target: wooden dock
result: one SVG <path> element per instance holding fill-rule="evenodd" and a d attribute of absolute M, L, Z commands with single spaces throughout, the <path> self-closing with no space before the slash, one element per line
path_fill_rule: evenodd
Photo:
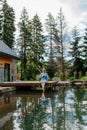
<path fill-rule="evenodd" d="M 41 87 L 41 85 L 40 81 L 14 81 L 12 82 L 0 82 L 0 86 L 3 87 L 17 87 L 15 88 L 20 87 L 35 87 L 33 88 L 37 87 Z M 60 86 L 58 87 L 62 86 L 66 86 L 64 87 L 69 86 L 79 86 L 83 85 L 87 86 L 87 81 L 80 80 L 77 80 L 73 81 L 49 81 L 46 83 L 46 87 L 49 87 Z"/>
<path fill-rule="evenodd" d="M 40 81 L 16 81 L 12 82 L 0 82 L 0 93 L 3 92 L 1 93 L 11 91 L 19 89 L 22 90 L 26 90 L 30 88 L 30 89 L 33 88 L 31 89 L 41 88 L 41 84 Z M 87 87 L 87 81 L 80 80 L 77 80 L 73 81 L 48 81 L 45 86 L 45 88 L 51 88 L 52 90 L 61 89 L 59 88 L 73 87 Z"/>
<path fill-rule="evenodd" d="M 87 80 L 74 80 L 72 81 L 71 82 L 72 86 L 82 86 L 86 87 L 87 85 Z"/>
<path fill-rule="evenodd" d="M 41 86 L 41 85 L 40 81 L 17 81 L 13 82 L 1 82 L 0 85 L 2 87 L 17 87 L 15 88 L 20 87 L 26 87 L 24 86 L 31 87 L 37 87 Z M 46 83 L 46 87 L 52 87 L 56 85 L 57 85 L 57 81 L 49 81 Z"/>

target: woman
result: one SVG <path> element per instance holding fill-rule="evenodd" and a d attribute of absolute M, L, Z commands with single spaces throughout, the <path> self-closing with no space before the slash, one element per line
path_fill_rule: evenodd
<path fill-rule="evenodd" d="M 43 90 L 44 92 L 45 84 L 48 80 L 48 74 L 46 73 L 46 69 L 44 67 L 42 70 L 42 73 L 40 75 L 41 82 L 40 80 L 41 84 Z"/>

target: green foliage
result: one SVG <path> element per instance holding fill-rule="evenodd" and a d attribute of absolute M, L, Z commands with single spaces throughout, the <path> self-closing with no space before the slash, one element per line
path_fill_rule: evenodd
<path fill-rule="evenodd" d="M 80 47 L 81 49 L 80 45 L 80 41 L 81 37 L 80 36 L 79 31 L 75 26 L 74 29 L 72 31 L 72 36 L 71 49 L 70 47 L 71 51 L 69 52 L 72 57 L 71 62 L 72 60 L 73 66 L 71 72 L 74 73 L 75 71 L 76 75 L 75 78 L 77 78 L 78 80 L 79 76 L 79 72 L 82 71 L 83 71 L 83 61 L 81 57 L 81 52 Z"/>
<path fill-rule="evenodd" d="M 3 8 L 3 3 L 4 2 L 0 1 L 0 8 L 1 6 L 0 11 L 0 38 L 2 41 L 3 34 L 2 36 L 3 28 L 3 13 L 2 6 Z"/>
<path fill-rule="evenodd" d="M 86 24 L 85 33 L 83 38 L 84 40 L 82 46 L 82 56 L 84 60 L 84 68 L 86 72 L 87 70 L 87 26 Z"/>
<path fill-rule="evenodd" d="M 82 80 L 87 80 L 87 76 L 83 76 L 78 79 Z M 73 76 L 68 78 L 70 79 L 68 80 L 73 80 L 77 79 Z"/>
<path fill-rule="evenodd" d="M 20 49 L 21 65 L 21 78 L 22 80 L 26 80 L 27 78 L 27 65 L 26 67 L 27 63 L 27 58 L 30 45 L 31 39 L 30 27 L 29 29 L 30 25 L 30 23 L 29 23 L 27 10 L 24 8 L 23 9 L 21 15 L 20 21 L 18 25 L 18 26 L 20 30 L 20 37 L 19 41 Z"/>
<path fill-rule="evenodd" d="M 18 25 L 20 30 L 20 40 L 19 40 L 21 61 L 21 76 L 22 80 L 28 79 L 29 80 L 34 80 L 37 74 L 40 73 L 41 68 L 43 59 L 45 58 L 43 57 L 44 51 L 44 38 L 42 34 L 42 24 L 38 16 L 39 15 L 35 15 L 31 21 L 29 20 L 27 10 L 24 8 L 21 15 L 20 21 Z"/>
<path fill-rule="evenodd" d="M 66 42 L 68 45 L 68 41 L 66 39 L 66 32 L 67 34 L 66 27 L 67 27 L 65 21 L 64 15 L 61 8 L 58 14 L 57 19 L 55 19 L 51 13 L 48 14 L 45 25 L 46 25 L 46 29 L 48 33 L 49 34 L 45 37 L 43 34 L 43 27 L 40 19 L 38 15 L 37 14 L 30 20 L 26 9 L 24 7 L 21 14 L 20 20 L 18 24 L 19 30 L 20 31 L 19 38 L 16 45 L 16 49 L 18 49 L 21 58 L 21 62 L 18 65 L 18 72 L 21 76 L 22 80 L 38 80 L 38 76 L 41 71 L 42 67 L 45 66 L 49 75 L 51 80 L 55 76 L 59 77 L 64 80 L 64 78 L 66 79 L 71 75 L 70 79 L 73 80 L 74 78 L 74 72 L 76 73 L 75 78 L 79 78 L 79 72 L 83 73 L 82 74 L 81 76 L 86 74 L 87 70 L 87 26 L 86 26 L 84 35 L 82 41 L 81 39 L 79 31 L 76 26 L 72 31 L 72 35 L 70 47 L 69 58 L 70 56 L 72 57 L 70 63 L 72 64 L 69 64 L 69 62 L 65 60 L 65 55 L 67 58 L 67 50 L 64 43 Z M 0 3 L 0 39 L 4 41 L 11 49 L 13 46 L 15 35 L 14 36 L 15 28 L 15 14 L 13 8 L 8 5 L 7 0 L 1 0 Z M 48 60 L 46 63 L 45 60 L 44 56 L 46 56 Z M 86 80 L 86 77 L 82 77 L 82 79 Z M 50 41 L 45 41 L 48 40 Z"/>
<path fill-rule="evenodd" d="M 13 9 L 14 8 L 12 8 L 8 5 L 6 0 L 5 0 L 1 3 L 4 3 L 2 5 L 2 9 L 0 11 L 1 12 L 0 17 L 0 23 L 2 23 L 4 24 L 1 24 L 0 29 L 1 34 L 0 35 L 0 39 L 2 39 L 11 49 L 13 47 L 14 39 L 15 26 L 14 23 L 15 19 L 15 15 Z"/>
<path fill-rule="evenodd" d="M 39 81 L 40 81 L 40 74 L 37 74 L 36 76 L 36 80 Z"/>
<path fill-rule="evenodd" d="M 82 76 L 81 79 L 83 80 L 87 80 L 87 76 Z"/>
<path fill-rule="evenodd" d="M 73 76 L 68 78 L 70 79 L 68 80 L 75 80 L 75 77 Z"/>
<path fill-rule="evenodd" d="M 81 38 L 80 37 L 79 31 L 75 26 L 74 29 L 72 31 L 72 37 L 71 46 L 70 50 L 71 48 L 70 54 L 72 57 L 72 61 L 76 61 L 79 57 L 80 59 L 81 54 L 80 56 L 81 53 L 79 43 Z"/>
<path fill-rule="evenodd" d="M 53 47 L 53 45 L 55 45 L 53 38 L 54 40 L 54 30 L 56 23 L 54 18 L 50 12 L 49 13 L 47 17 L 45 25 L 46 25 L 46 29 L 48 33 L 49 38 L 49 42 L 47 46 L 49 47 L 49 52 L 47 49 L 47 53 L 49 58 L 48 66 L 48 70 L 50 77 L 53 77 L 55 72 L 54 71 L 55 61 L 54 63 L 55 57 L 55 51 Z"/>
<path fill-rule="evenodd" d="M 32 35 L 32 41 L 30 47 L 31 48 L 29 54 L 30 59 L 34 62 L 38 62 L 42 60 L 43 60 L 44 46 L 44 38 L 42 34 L 42 30 L 43 32 L 42 28 L 42 24 L 38 16 L 39 15 L 35 15 L 32 20 L 32 26 L 31 24 L 32 28 L 32 31 L 31 29 Z"/>

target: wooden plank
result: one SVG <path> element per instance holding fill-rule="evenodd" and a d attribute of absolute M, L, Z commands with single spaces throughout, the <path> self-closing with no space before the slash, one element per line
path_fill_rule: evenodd
<path fill-rule="evenodd" d="M 29 88 L 29 86 L 34 87 L 41 86 L 41 85 L 40 81 L 17 81 L 13 82 L 2 82 L 1 81 L 0 86 L 4 87 L 8 87 L 6 86 L 11 87 L 16 86 L 14 87 L 20 86 L 20 87 L 24 86 L 28 86 Z M 53 87 L 51 86 L 57 85 L 57 81 L 48 81 L 46 84 L 46 86 L 48 86 Z"/>
<path fill-rule="evenodd" d="M 81 85 L 87 86 L 87 80 L 75 80 L 71 82 L 73 86 L 74 85 L 77 86 L 83 86 Z"/>

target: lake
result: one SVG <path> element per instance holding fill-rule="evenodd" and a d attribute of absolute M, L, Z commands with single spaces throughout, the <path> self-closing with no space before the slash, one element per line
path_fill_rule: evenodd
<path fill-rule="evenodd" d="M 21 91 L 8 93 L 2 94 L 0 96 L 0 130 L 87 130 L 87 88 L 77 88 L 73 87 L 75 88 L 66 88 L 68 89 L 62 88 L 55 92 L 47 91 L 44 93 L 41 91 L 40 90 L 36 91 L 25 91 L 27 92 Z"/>

